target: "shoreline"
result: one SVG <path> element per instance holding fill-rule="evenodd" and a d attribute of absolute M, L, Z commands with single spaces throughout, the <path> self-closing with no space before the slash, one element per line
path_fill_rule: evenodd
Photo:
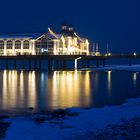
<path fill-rule="evenodd" d="M 86 135 L 90 135 L 90 137 L 93 137 L 93 133 L 97 131 L 94 130 L 98 130 L 99 133 L 104 132 L 104 130 L 108 129 L 109 130 L 108 126 L 114 126 L 118 124 L 123 120 L 128 120 L 131 124 L 132 120 L 136 118 L 139 123 L 140 121 L 140 111 L 139 113 L 140 105 L 140 96 L 139 98 L 129 99 L 123 104 L 119 106 L 106 106 L 102 108 L 98 109 L 99 108 L 87 109 L 79 109 L 81 108 L 68 109 L 66 110 L 67 112 L 60 110 L 58 111 L 61 111 L 50 115 L 43 115 L 37 114 L 39 115 L 23 116 L 4 119 L 4 122 L 12 124 L 8 128 L 4 140 L 19 139 L 24 140 L 27 138 L 33 140 L 34 138 L 44 140 L 44 139 L 55 140 L 70 139 L 74 139 L 76 138 L 78 134 L 79 139 L 83 139 Z M 25 132 L 25 136 L 21 135 Z M 92 133 L 89 134 L 89 131 L 92 131 Z M 119 128 L 121 126 L 116 126 Z M 70 115 L 67 114 L 69 113 Z"/>
<path fill-rule="evenodd" d="M 136 72 L 140 72 L 140 65 L 134 65 L 130 66 L 126 65 L 108 65 L 104 67 L 97 67 L 89 68 L 85 68 L 79 69 L 84 71 L 88 70 L 90 70 L 93 71 L 91 70 L 96 71 L 108 71 L 112 70 L 117 71 L 125 71 Z"/>

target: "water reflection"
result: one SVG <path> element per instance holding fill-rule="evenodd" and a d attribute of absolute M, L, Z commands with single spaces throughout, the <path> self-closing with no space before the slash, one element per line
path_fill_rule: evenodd
<path fill-rule="evenodd" d="M 43 73 L 38 73 L 34 71 L 24 72 L 26 71 L 3 71 L 2 78 L 2 93 L 0 93 L 2 109 L 4 110 L 15 109 L 26 109 L 30 107 L 45 109 L 67 108 L 70 107 L 90 107 L 91 105 L 91 99 L 90 80 L 90 73 L 89 71 L 85 72 L 73 71 L 56 71 L 52 73 L 47 74 L 49 73 L 41 72 Z M 0 75 L 1 77 L 1 72 Z"/>
<path fill-rule="evenodd" d="M 112 71 L 108 71 L 108 92 L 109 96 L 111 93 L 111 75 Z"/>
<path fill-rule="evenodd" d="M 36 76 L 35 71 L 31 71 L 33 72 L 29 72 L 28 79 L 28 94 L 27 99 L 28 97 L 27 101 L 28 99 L 28 106 L 31 107 L 36 107 Z"/>
<path fill-rule="evenodd" d="M 52 98 L 51 107 L 55 107 L 54 108 L 58 106 L 62 108 L 69 107 L 89 107 L 91 103 L 90 98 L 90 82 L 89 73 L 88 71 L 84 74 L 84 78 L 82 75 L 81 77 L 81 72 L 74 71 L 64 72 L 55 71 L 53 75 L 53 83 L 52 87 L 53 89 L 51 100 Z"/>
<path fill-rule="evenodd" d="M 112 104 L 117 104 L 124 101 L 124 100 L 129 97 L 124 94 L 128 91 L 131 96 L 134 97 L 139 94 L 140 89 L 138 85 L 140 84 L 140 79 L 136 73 L 132 73 L 126 72 L 110 72 L 112 71 L 105 72 L 101 72 L 93 71 L 95 72 L 87 71 L 61 71 L 49 72 L 23 71 L 8 71 L 0 71 L 0 110 L 9 111 L 9 110 L 14 111 L 24 111 L 24 112 L 28 111 L 28 107 L 35 107 L 34 111 L 38 112 L 42 110 L 46 110 L 62 108 L 77 107 L 85 107 L 83 108 L 92 107 L 101 107 L 105 105 Z"/>
<path fill-rule="evenodd" d="M 26 87 L 25 88 L 26 84 L 24 82 L 24 74 L 23 71 L 19 72 L 15 71 L 6 71 L 6 69 L 3 73 L 3 77 L 2 92 L 0 96 L 2 96 L 2 107 L 3 109 L 18 108 L 23 107 L 26 103 L 28 100 L 28 106 L 35 106 L 36 91 L 36 87 L 35 82 L 36 82 L 35 77 L 35 73 L 33 72 L 29 73 L 28 76 L 28 87 Z M 27 88 L 28 90 L 28 96 L 27 98 L 26 93 L 25 89 Z M 27 79 L 25 79 L 26 80 L 25 82 L 27 83 Z"/>
<path fill-rule="evenodd" d="M 138 73 L 133 73 L 133 80 L 134 86 L 136 86 L 137 74 Z"/>
<path fill-rule="evenodd" d="M 22 100 L 24 97 L 24 90 L 25 92 L 24 87 L 25 89 L 24 84 L 24 74 L 22 70 L 19 75 L 19 79 L 20 77 L 19 82 L 19 100 Z M 19 103 L 20 107 L 22 103 L 23 106 L 22 102 L 20 105 Z"/>
<path fill-rule="evenodd" d="M 5 101 L 9 99 L 6 98 L 8 97 L 7 90 L 7 72 L 6 69 L 3 73 L 3 83 L 2 87 L 3 85 L 2 92 L 3 93 L 2 100 L 2 106 L 4 109 L 7 105 Z"/>

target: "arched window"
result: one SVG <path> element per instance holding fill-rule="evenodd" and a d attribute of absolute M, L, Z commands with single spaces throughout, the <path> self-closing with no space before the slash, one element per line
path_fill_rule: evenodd
<path fill-rule="evenodd" d="M 6 44 L 7 45 L 7 49 L 12 49 L 13 43 L 11 40 L 8 40 Z"/>
<path fill-rule="evenodd" d="M 16 42 L 15 40 L 15 49 L 21 49 L 21 41 L 17 40 Z"/>
<path fill-rule="evenodd" d="M 4 49 L 4 41 L 0 40 L 0 49 Z"/>
<path fill-rule="evenodd" d="M 29 41 L 27 40 L 26 39 L 23 43 L 23 49 L 29 49 Z"/>

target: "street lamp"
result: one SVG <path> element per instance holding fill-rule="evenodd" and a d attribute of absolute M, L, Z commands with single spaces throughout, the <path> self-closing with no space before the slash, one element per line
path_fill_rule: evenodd
<path fill-rule="evenodd" d="M 78 60 L 82 58 L 83 57 L 79 57 L 75 59 L 75 69 L 77 69 L 78 65 Z"/>

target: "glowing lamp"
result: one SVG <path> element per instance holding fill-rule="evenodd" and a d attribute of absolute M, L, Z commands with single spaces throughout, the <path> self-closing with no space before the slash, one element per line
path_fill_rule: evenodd
<path fill-rule="evenodd" d="M 111 53 L 108 53 L 108 56 L 111 56 Z"/>

